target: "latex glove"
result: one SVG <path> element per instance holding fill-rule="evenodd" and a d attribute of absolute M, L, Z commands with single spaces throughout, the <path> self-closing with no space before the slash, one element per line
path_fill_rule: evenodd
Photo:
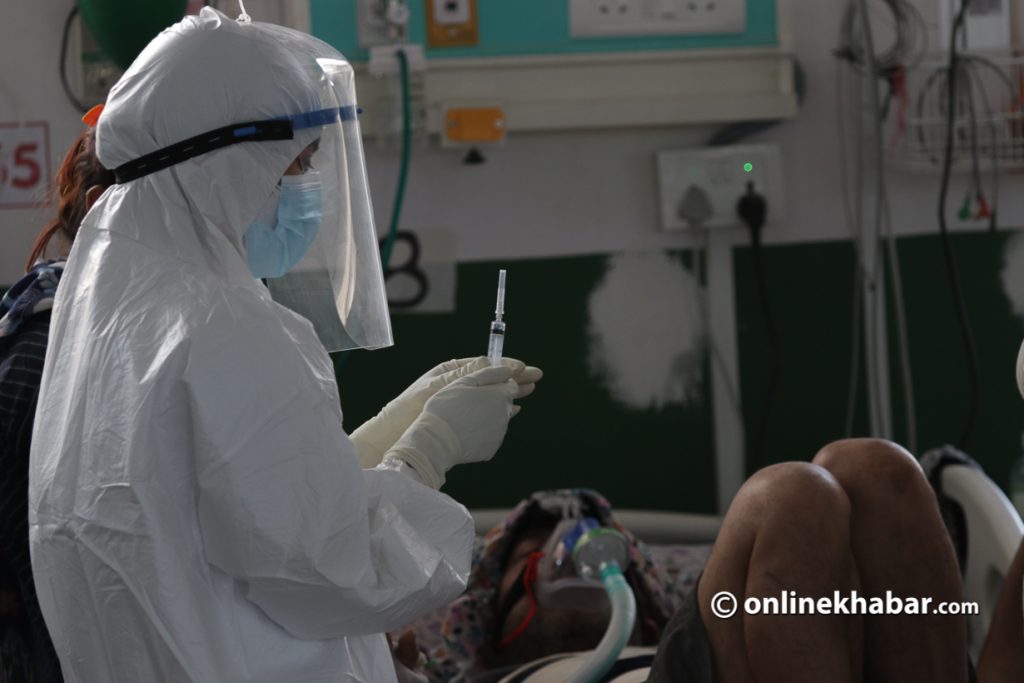
<path fill-rule="evenodd" d="M 512 403 L 520 391 L 519 386 L 512 378 L 513 370 L 506 366 L 484 368 L 454 381 L 427 401 L 420 415 L 387 454 L 408 463 L 428 486 L 439 489 L 445 481 L 445 473 L 455 465 L 489 460 L 495 453 L 503 440 L 510 419 L 519 409 Z"/>
<path fill-rule="evenodd" d="M 361 465 L 364 469 L 375 467 L 382 462 L 384 454 L 389 450 L 420 414 L 426 401 L 443 388 L 459 378 L 489 366 L 486 356 L 446 361 L 431 369 L 382 409 L 379 414 L 362 425 L 350 435 L 356 449 Z M 519 387 L 517 398 L 522 398 L 532 393 L 543 374 L 538 368 L 527 366 L 521 361 L 511 358 L 502 358 L 502 364 L 510 368 Z"/>

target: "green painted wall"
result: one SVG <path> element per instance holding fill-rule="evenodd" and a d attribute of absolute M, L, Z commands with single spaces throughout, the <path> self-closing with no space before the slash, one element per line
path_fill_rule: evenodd
<path fill-rule="evenodd" d="M 629 38 L 571 39 L 569 35 L 568 1 L 564 0 L 518 0 L 512 1 L 478 0 L 479 45 L 471 48 L 429 49 L 427 57 L 471 57 L 548 54 L 768 46 L 777 44 L 775 0 L 747 0 L 747 27 L 745 33 L 728 35 Z M 356 19 L 356 0 L 311 0 L 311 18 L 313 34 L 333 45 L 353 61 L 366 61 L 367 51 L 358 47 Z M 410 0 L 409 42 L 423 44 L 425 40 L 425 1 Z"/>
<path fill-rule="evenodd" d="M 843 436 L 850 366 L 853 248 L 847 243 L 770 246 L 762 252 L 771 303 L 781 339 L 782 375 L 772 407 L 762 461 L 754 462 L 752 444 L 748 444 L 748 473 L 763 464 L 793 459 L 809 459 L 826 442 Z M 1020 455 L 1024 416 L 1024 404 L 1016 389 L 1014 370 L 1017 351 L 1024 333 L 1024 324 L 1013 314 L 1001 280 L 1005 245 L 1013 232 L 954 234 L 953 241 L 978 352 L 981 383 L 980 408 L 971 439 L 965 449 L 998 484 L 1006 488 L 1012 461 Z M 938 235 L 901 238 L 899 244 L 916 406 L 919 451 L 958 441 L 967 417 L 968 370 Z M 743 246 L 735 251 L 738 335 L 743 405 L 749 423 L 762 408 L 767 375 L 766 330 L 755 283 L 751 250 Z M 896 439 L 906 441 L 906 423 L 895 341 L 892 336 L 890 366 Z M 866 435 L 868 423 L 863 375 L 860 380 L 853 435 Z M 890 304 L 889 330 L 894 336 L 896 328 Z"/>
<path fill-rule="evenodd" d="M 551 487 L 586 485 L 600 489 L 618 506 L 701 512 L 716 511 L 712 421 L 706 384 L 696 405 L 673 404 L 661 410 L 632 410 L 621 405 L 586 367 L 588 299 L 601 279 L 609 257 L 589 256 L 503 263 L 479 263 L 458 265 L 457 312 L 449 315 L 394 314 L 396 346 L 385 351 L 353 353 L 339 373 L 347 427 L 353 428 L 435 363 L 450 357 L 482 354 L 491 313 L 496 269 L 508 266 L 516 286 L 509 289 L 507 353 L 543 367 L 547 374 L 536 394 L 526 400 L 494 462 L 454 469 L 445 490 L 469 506 L 511 505 L 531 491 Z M 849 242 L 767 246 L 762 254 L 772 308 L 780 338 L 781 378 L 770 408 L 764 448 L 759 454 L 752 436 L 762 415 L 770 359 L 765 322 L 754 278 L 752 250 L 744 245 L 734 250 L 741 403 L 747 423 L 747 474 L 765 465 L 786 460 L 809 460 L 827 442 L 844 437 L 850 374 L 854 252 Z M 1015 387 L 1014 364 L 1024 325 L 1012 312 L 1001 281 L 1005 245 L 1012 233 L 954 235 L 953 239 L 978 348 L 981 377 L 981 409 L 967 450 L 1004 489 L 1024 431 L 1024 404 Z M 917 405 L 918 439 L 921 451 L 958 440 L 966 411 L 967 372 L 938 237 L 932 235 L 899 239 Z M 895 345 L 890 350 L 896 439 L 907 441 Z M 859 374 L 852 435 L 861 437 L 869 432 L 863 371 Z M 688 266 L 690 254 L 677 254 Z M 666 313 L 676 303 L 665 300 Z"/>
<path fill-rule="evenodd" d="M 534 395 L 523 401 L 524 409 L 512 422 L 505 442 L 492 462 L 455 468 L 449 475 L 446 491 L 468 506 L 488 507 L 514 504 L 535 489 L 587 485 L 603 492 L 618 506 L 714 513 L 716 502 L 711 416 L 706 399 L 691 406 L 676 403 L 663 409 L 636 410 L 623 407 L 587 368 L 588 299 L 604 274 L 608 259 L 604 256 L 458 265 L 457 312 L 449 315 L 394 314 L 395 346 L 387 350 L 351 353 L 338 372 L 347 429 L 356 427 L 435 363 L 454 357 L 480 355 L 486 351 L 487 331 L 493 312 L 497 268 L 509 268 L 506 353 L 543 368 L 546 374 Z M 677 255 L 688 264 L 688 254 Z"/>

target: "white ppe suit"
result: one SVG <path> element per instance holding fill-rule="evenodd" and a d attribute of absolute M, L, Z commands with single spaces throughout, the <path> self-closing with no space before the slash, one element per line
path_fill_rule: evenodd
<path fill-rule="evenodd" d="M 246 266 L 242 236 L 284 171 L 308 140 L 236 143 L 107 190 L 81 225 L 56 299 L 33 439 L 30 470 L 30 542 L 39 599 L 68 683 L 323 683 L 395 681 L 390 652 L 383 633 L 447 602 L 465 590 L 474 526 L 464 506 L 386 465 L 363 471 L 344 431 L 332 363 L 309 322 L 275 302 Z M 152 151 L 222 126 L 319 108 L 309 97 L 303 60 L 315 53 L 343 59 L 326 44 L 279 27 L 239 24 L 209 9 L 166 30 L 150 44 L 113 91 L 98 126 L 98 155 L 111 169 Z M 281 47 L 284 34 L 310 45 L 308 56 Z"/>

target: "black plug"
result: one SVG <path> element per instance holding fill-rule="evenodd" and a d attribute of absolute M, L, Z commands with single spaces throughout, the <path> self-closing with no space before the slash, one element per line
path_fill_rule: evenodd
<path fill-rule="evenodd" d="M 737 202 L 737 214 L 757 238 L 766 221 L 767 203 L 766 199 L 754 189 L 754 182 L 747 182 L 747 192 Z"/>
<path fill-rule="evenodd" d="M 463 159 L 463 163 L 469 165 L 478 165 L 484 163 L 486 159 L 477 147 L 472 147 Z"/>

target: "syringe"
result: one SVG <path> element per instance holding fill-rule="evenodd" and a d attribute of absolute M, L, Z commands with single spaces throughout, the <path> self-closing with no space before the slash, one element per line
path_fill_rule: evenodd
<path fill-rule="evenodd" d="M 495 320 L 491 323 L 487 353 L 490 366 L 495 367 L 501 365 L 504 337 L 506 326 L 502 319 L 504 308 L 506 281 L 506 270 L 500 269 L 499 274 Z"/>

